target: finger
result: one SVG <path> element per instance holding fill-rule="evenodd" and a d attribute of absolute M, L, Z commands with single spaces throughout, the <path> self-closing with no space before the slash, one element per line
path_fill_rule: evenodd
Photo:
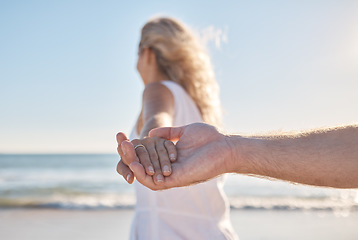
<path fill-rule="evenodd" d="M 122 175 L 125 180 L 130 184 L 132 184 L 134 181 L 134 175 L 127 165 L 124 164 L 123 161 L 119 161 L 117 165 L 117 172 L 121 175 Z"/>
<path fill-rule="evenodd" d="M 168 153 L 170 161 L 172 162 L 176 161 L 177 157 L 177 151 L 175 146 L 174 143 L 168 140 L 165 140 L 164 143 L 164 145 Z"/>
<path fill-rule="evenodd" d="M 160 185 L 156 184 L 154 181 L 152 176 L 147 175 L 143 166 L 137 162 L 134 162 L 129 165 L 129 166 L 132 171 L 134 174 L 138 182 L 154 191 L 157 190 L 164 189 L 165 187 L 165 185 L 164 184 Z"/>
<path fill-rule="evenodd" d="M 157 137 L 164 138 L 168 140 L 177 141 L 182 135 L 184 131 L 185 127 L 185 126 L 181 127 L 169 127 L 152 129 L 149 133 L 149 137 Z"/>
<path fill-rule="evenodd" d="M 127 140 L 124 140 L 121 144 L 121 150 L 123 151 L 123 155 L 122 160 L 128 167 L 130 163 L 135 162 L 139 162 L 139 160 L 137 156 L 132 143 Z"/>
<path fill-rule="evenodd" d="M 120 147 L 122 142 L 126 140 L 128 140 L 128 139 L 124 133 L 120 132 L 118 134 L 117 132 L 116 138 L 118 145 L 117 150 L 118 154 L 122 157 L 123 153 L 121 147 Z"/>
<path fill-rule="evenodd" d="M 154 172 L 155 172 L 153 176 L 154 182 L 157 184 L 162 184 L 164 180 L 164 176 L 163 176 L 159 159 L 156 148 L 155 149 L 154 143 L 147 143 L 146 147 L 150 158 L 150 160 L 154 168 Z"/>
<path fill-rule="evenodd" d="M 149 154 L 146 148 L 141 146 L 139 148 L 138 146 L 135 150 L 140 162 L 144 167 L 148 175 L 154 175 L 155 171 L 154 172 L 154 168 L 150 159 Z"/>
<path fill-rule="evenodd" d="M 124 177 L 125 180 L 130 184 L 132 184 L 134 180 L 134 175 L 127 165 L 126 166 L 122 160 L 120 160 L 120 161 L 117 165 L 117 172 Z M 118 134 L 117 132 L 116 139 L 118 144 L 117 151 L 118 153 L 121 157 L 121 159 L 124 158 L 125 157 L 122 150 L 121 145 L 122 142 L 126 140 L 128 140 L 125 134 L 121 132 L 119 132 Z"/>
<path fill-rule="evenodd" d="M 168 153 L 165 146 L 164 145 L 164 141 L 166 140 L 161 140 L 157 142 L 156 146 L 155 146 L 157 151 L 160 163 L 161 169 L 163 173 L 164 176 L 169 176 L 171 173 L 172 172 L 171 167 L 171 162 L 170 162 Z"/>

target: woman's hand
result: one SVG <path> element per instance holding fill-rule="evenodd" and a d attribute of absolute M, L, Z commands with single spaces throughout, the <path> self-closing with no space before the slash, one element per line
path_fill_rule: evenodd
<path fill-rule="evenodd" d="M 142 139 L 135 139 L 131 141 L 134 147 L 136 154 L 138 157 L 139 161 L 143 166 L 147 174 L 153 176 L 153 180 L 157 183 L 160 183 L 164 181 L 164 176 L 169 176 L 172 172 L 171 163 L 175 161 L 177 157 L 177 152 L 174 143 L 168 140 L 159 137 L 149 138 L 147 137 Z"/>
<path fill-rule="evenodd" d="M 142 164 L 148 177 L 153 178 L 153 182 L 157 184 L 161 184 L 164 180 L 163 175 L 167 176 L 171 175 L 172 171 L 171 163 L 177 160 L 177 153 L 175 145 L 171 141 L 161 138 L 152 138 L 136 139 L 131 142 L 129 141 L 124 133 L 118 133 L 116 137 L 118 144 L 117 151 L 121 157 L 121 159 L 117 166 L 117 172 L 124 177 L 127 182 L 131 184 L 134 180 L 134 175 L 128 166 L 133 160 L 133 156 L 135 156 L 135 161 Z M 129 154 L 131 160 L 129 162 L 127 158 Z"/>

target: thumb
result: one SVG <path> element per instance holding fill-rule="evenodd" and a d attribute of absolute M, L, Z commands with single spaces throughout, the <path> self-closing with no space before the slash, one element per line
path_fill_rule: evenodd
<path fill-rule="evenodd" d="M 129 139 L 127 137 L 124 133 L 120 132 L 118 134 L 117 132 L 116 139 L 118 144 L 117 151 L 120 156 L 123 157 L 123 152 L 121 146 L 122 142 Z"/>
<path fill-rule="evenodd" d="M 121 145 L 121 149 L 123 153 L 123 154 L 121 157 L 123 162 L 128 166 L 130 163 L 135 162 L 139 162 L 139 160 L 136 154 L 133 144 L 127 140 L 124 140 Z"/>
<path fill-rule="evenodd" d="M 178 141 L 179 139 L 183 134 L 186 126 L 182 126 L 184 127 L 168 127 L 152 129 L 149 133 L 149 137 L 158 137 L 173 141 Z"/>
<path fill-rule="evenodd" d="M 116 139 L 118 144 L 120 145 L 124 140 L 128 140 L 127 136 L 122 132 L 120 132 L 116 134 Z"/>

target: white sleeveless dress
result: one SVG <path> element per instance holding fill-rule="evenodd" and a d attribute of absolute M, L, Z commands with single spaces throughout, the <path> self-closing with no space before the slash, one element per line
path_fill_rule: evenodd
<path fill-rule="evenodd" d="M 155 192 L 145 187 L 139 183 L 135 182 L 137 200 L 134 219 L 132 223 L 130 239 L 135 240 L 168 240 L 191 239 L 195 240 L 208 239 L 218 240 L 223 239 L 238 239 L 231 225 L 229 211 L 229 206 L 223 188 L 224 181 L 223 177 L 219 177 L 207 182 L 188 187 L 184 187 Z M 181 126 L 196 122 L 203 122 L 200 113 L 194 102 L 181 86 L 172 81 L 161 81 L 170 90 L 174 97 L 175 105 L 174 126 Z M 131 140 L 139 137 L 135 126 L 130 136 Z"/>

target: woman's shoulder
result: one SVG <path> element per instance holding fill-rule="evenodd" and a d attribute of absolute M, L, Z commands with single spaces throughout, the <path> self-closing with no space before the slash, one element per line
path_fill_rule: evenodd
<path fill-rule="evenodd" d="M 164 81 L 150 83 L 146 85 L 144 90 L 143 93 L 143 97 L 148 95 L 152 96 L 153 95 L 162 95 L 162 97 L 170 97 L 170 95 L 176 95 L 186 93 L 183 87 L 177 83 L 173 81 L 168 80 L 164 80 Z"/>
<path fill-rule="evenodd" d="M 166 87 L 171 91 L 173 95 L 176 95 L 187 94 L 184 88 L 179 84 L 173 81 L 167 80 L 159 82 Z"/>
<path fill-rule="evenodd" d="M 160 82 L 158 83 L 160 83 L 166 86 L 166 87 L 170 87 L 179 88 L 183 89 L 183 87 L 177 83 L 173 81 L 169 80 L 164 80 Z"/>

